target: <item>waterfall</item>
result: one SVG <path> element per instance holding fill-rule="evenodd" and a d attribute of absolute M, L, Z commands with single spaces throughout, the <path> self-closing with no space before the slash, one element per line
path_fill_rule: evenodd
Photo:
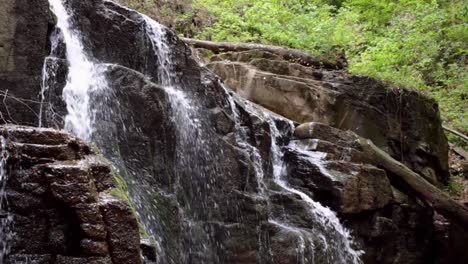
<path fill-rule="evenodd" d="M 7 168 L 6 168 L 9 155 L 7 150 L 6 139 L 2 136 L 0 136 L 0 149 L 1 147 L 0 156 L 0 263 L 4 263 L 5 259 L 9 253 L 11 244 L 10 243 L 13 237 L 13 235 L 11 231 L 11 227 L 13 219 L 12 215 L 8 212 L 7 203 L 6 186 L 8 178 Z"/>
<path fill-rule="evenodd" d="M 215 225 L 218 206 L 216 186 L 222 185 L 222 172 L 216 163 L 223 159 L 223 150 L 218 148 L 214 130 L 210 125 L 202 122 L 204 112 L 196 98 L 179 82 L 176 73 L 176 63 L 170 44 L 166 28 L 144 15 L 140 14 L 142 26 L 151 46 L 151 50 L 158 59 L 157 76 L 157 83 L 167 96 L 170 110 L 170 119 L 175 128 L 175 162 L 171 171 L 175 176 L 173 189 L 169 190 L 154 189 L 138 181 L 135 171 L 127 171 L 122 157 L 118 157 L 111 145 L 119 145 L 114 142 L 101 142 L 100 137 L 105 138 L 104 131 L 96 127 L 97 122 L 112 109 L 103 107 L 107 102 L 99 102 L 98 99 L 110 101 L 110 97 L 114 98 L 105 75 L 109 65 L 99 63 L 87 55 L 80 32 L 72 27 L 72 14 L 68 12 L 62 0 L 49 0 L 51 9 L 57 17 L 57 26 L 61 31 L 66 48 L 66 54 L 69 69 L 66 84 L 63 90 L 63 97 L 68 111 L 64 125 L 66 130 L 88 141 L 96 143 L 119 171 L 125 175 L 130 187 L 130 192 L 140 220 L 157 245 L 159 263 L 189 263 L 194 258 L 202 262 L 219 263 L 223 249 L 210 227 Z M 359 256 L 361 252 L 352 249 L 352 239 L 349 233 L 340 223 L 334 212 L 314 201 L 306 194 L 289 186 L 284 177 L 286 167 L 278 140 L 281 136 L 275 124 L 274 118 L 253 108 L 249 103 L 245 104 L 247 111 L 268 123 L 271 137 L 271 155 L 267 161 L 262 157 L 258 147 L 249 143 L 240 124 L 239 115 L 233 98 L 226 91 L 226 98 L 235 117 L 236 143 L 248 153 L 253 164 L 258 187 L 257 195 L 271 205 L 270 196 L 274 191 L 268 178 L 284 192 L 300 197 L 318 226 L 312 230 L 296 226 L 273 215 L 269 215 L 269 223 L 297 236 L 297 251 L 299 263 L 317 263 L 314 251 L 320 247 L 328 263 L 360 263 Z M 172 238 L 170 233 L 164 234 L 164 216 L 159 212 L 155 200 L 156 195 L 177 203 L 176 219 L 169 219 L 181 231 L 180 237 Z M 44 64 L 42 87 L 42 100 L 54 76 L 54 58 L 49 57 Z M 171 246 L 179 247 L 177 256 L 169 256 L 165 250 Z M 273 175 L 269 175 L 264 169 L 264 164 L 271 162 L 273 166 Z M 108 116 L 106 122 L 122 122 Z M 118 108 L 119 102 L 110 102 Z"/>
<path fill-rule="evenodd" d="M 44 127 L 44 119 L 52 119 L 54 112 L 52 108 L 50 103 L 47 103 L 45 107 L 44 104 L 46 101 L 46 93 L 50 92 L 50 88 L 56 81 L 56 74 L 59 69 L 60 43 L 63 42 L 63 38 L 59 30 L 54 30 L 51 34 L 49 39 L 50 43 L 50 54 L 45 59 L 43 64 L 42 73 L 40 99 L 40 104 L 38 122 L 38 127 Z"/>
<path fill-rule="evenodd" d="M 270 126 L 272 145 L 273 176 L 275 183 L 282 187 L 285 191 L 299 195 L 304 202 L 309 206 L 311 214 L 317 219 L 319 224 L 323 227 L 323 231 L 319 229 L 313 233 L 315 236 L 323 238 L 327 237 L 330 239 L 322 239 L 326 254 L 328 263 L 352 263 L 356 264 L 361 263 L 360 256 L 364 252 L 355 250 L 352 248 L 353 240 L 349 232 L 340 222 L 337 216 L 333 211 L 310 198 L 307 194 L 291 187 L 284 179 L 286 166 L 283 158 L 283 154 L 276 142 L 281 136 L 276 126 L 272 117 L 267 114 L 268 122 Z M 326 171 L 317 160 L 313 160 L 314 164 L 317 164 L 322 171 Z M 327 171 L 325 176 L 330 174 Z"/>
<path fill-rule="evenodd" d="M 210 139 L 210 128 L 202 126 L 200 121 L 202 117 L 197 101 L 191 99 L 185 91 L 183 85 L 179 83 L 175 74 L 176 63 L 173 52 L 171 51 L 166 33 L 168 29 L 145 15 L 138 13 L 143 19 L 146 33 L 152 45 L 152 49 L 159 60 L 157 76 L 159 84 L 168 96 L 168 100 L 171 105 L 171 117 L 177 131 L 176 150 L 177 154 L 175 167 L 175 190 L 170 194 L 174 197 L 181 196 L 186 196 L 185 206 L 181 206 L 179 213 L 180 228 L 186 232 L 184 239 L 188 241 L 186 248 L 187 252 L 181 251 L 179 260 L 167 259 L 165 261 L 189 263 L 193 253 L 204 255 L 204 258 L 219 262 L 219 255 L 212 249 L 217 247 L 216 242 L 211 233 L 204 230 L 203 222 L 197 220 L 202 217 L 210 218 L 210 209 L 217 206 L 209 198 L 213 191 L 211 186 L 215 184 L 216 178 L 220 173 L 212 161 L 219 160 L 220 152 Z M 140 209 L 145 204 L 139 204 Z M 188 172 L 186 168 L 192 169 Z"/>
<path fill-rule="evenodd" d="M 63 91 L 63 98 L 66 103 L 68 113 L 65 118 L 65 129 L 70 132 L 79 137 L 86 140 L 90 140 L 93 130 L 93 125 L 96 109 L 92 109 L 90 103 L 90 93 L 96 90 L 101 90 L 106 88 L 107 84 L 106 80 L 103 76 L 104 69 L 91 60 L 86 54 L 80 38 L 80 34 L 72 28 L 70 14 L 68 13 L 62 0 L 48 0 L 52 11 L 57 16 L 57 27 L 61 30 L 66 46 L 66 51 L 67 59 L 69 63 L 67 81 Z"/>
<path fill-rule="evenodd" d="M 346 264 L 350 263 L 357 264 L 362 263 L 360 257 L 364 252 L 353 248 L 353 239 L 349 231 L 342 225 L 334 212 L 328 208 L 315 201 L 303 192 L 290 186 L 284 178 L 286 171 L 286 166 L 281 148 L 277 141 L 282 137 L 275 123 L 275 117 L 266 112 L 260 112 L 253 107 L 250 102 L 246 101 L 242 104 L 249 112 L 268 123 L 270 129 L 271 143 L 271 157 L 273 172 L 273 181 L 286 192 L 297 195 L 306 203 L 309 208 L 310 214 L 317 220 L 315 224 L 320 225 L 311 231 L 305 230 L 284 222 L 280 219 L 269 216 L 269 222 L 287 231 L 295 234 L 298 239 L 298 252 L 300 263 L 315 263 L 320 264 L 321 262 Z M 261 162 L 256 161 L 260 159 L 259 150 L 249 144 L 240 132 L 236 138 L 239 144 L 245 148 L 253 157 L 257 180 L 262 187 L 261 195 L 268 197 L 267 185 L 264 181 L 264 174 Z M 299 150 L 308 157 L 310 161 L 318 167 L 324 175 L 330 175 L 321 163 L 321 157 L 323 157 L 323 153 L 308 153 L 305 151 Z M 319 243 L 325 252 L 325 259 L 315 260 L 313 252 L 317 247 Z M 239 119 L 239 114 L 236 108 L 233 97 L 229 96 L 230 105 L 237 120 Z M 290 120 L 282 120 L 290 125 L 290 129 L 295 128 Z M 289 144 L 293 147 L 298 148 L 294 143 Z M 228 88 L 224 85 L 223 86 L 227 93 Z M 314 241 L 314 237 L 320 238 Z"/>
<path fill-rule="evenodd" d="M 176 263 L 180 261 L 187 262 L 191 252 L 201 252 L 213 259 L 217 259 L 215 252 L 211 250 L 215 245 L 207 246 L 213 242 L 210 233 L 205 232 L 196 219 L 207 214 L 204 210 L 211 207 L 212 202 L 205 198 L 210 194 L 210 184 L 213 180 L 210 176 L 217 175 L 216 166 L 212 164 L 211 160 L 216 160 L 217 150 L 208 147 L 208 137 L 201 132 L 196 104 L 183 92 L 174 75 L 175 67 L 171 51 L 166 39 L 165 27 L 143 15 L 138 14 L 142 17 L 147 36 L 151 43 L 153 51 L 159 60 L 157 76 L 158 83 L 167 95 L 171 106 L 172 114 L 171 118 L 177 128 L 177 167 L 183 169 L 176 169 L 176 188 L 173 193 L 160 193 L 160 195 L 173 199 L 178 195 L 185 195 L 190 197 L 191 202 L 186 204 L 186 208 L 180 210 L 180 227 L 187 233 L 184 238 L 188 245 L 186 249 L 180 252 L 180 260 L 168 260 L 163 248 L 159 245 L 164 243 L 163 238 L 157 233 L 161 230 L 159 216 L 154 214 L 154 194 L 147 190 L 143 190 L 138 186 L 131 190 L 132 199 L 135 204 L 139 218 L 147 231 L 157 244 L 158 252 L 158 257 L 162 263 L 169 261 Z M 62 0 L 49 0 L 51 9 L 57 17 L 57 27 L 61 30 L 66 48 L 66 57 L 68 61 L 69 71 L 66 85 L 63 91 L 63 98 L 66 103 L 68 113 L 65 118 L 65 129 L 83 139 L 97 143 L 119 172 L 126 174 L 131 186 L 133 182 L 132 178 L 135 172 L 127 172 L 120 157 L 115 156 L 114 150 L 104 144 L 113 145 L 109 142 L 102 142 L 101 135 L 97 134 L 96 123 L 101 119 L 111 120 L 111 115 L 105 111 L 113 111 L 108 103 L 98 102 L 97 98 L 106 100 L 114 95 L 102 95 L 111 92 L 104 76 L 109 65 L 99 63 L 88 56 L 81 41 L 82 36 L 72 25 L 72 15 L 66 8 Z M 50 76 L 48 69 L 43 70 L 42 100 L 47 89 Z M 192 168 L 196 173 L 188 173 L 182 168 Z M 181 184 L 178 179 L 193 179 Z M 190 204 L 196 204 L 199 209 L 194 210 Z M 101 90 L 101 96 L 96 96 Z M 191 182 L 193 186 L 186 187 Z M 112 101 L 112 105 L 118 104 Z"/>

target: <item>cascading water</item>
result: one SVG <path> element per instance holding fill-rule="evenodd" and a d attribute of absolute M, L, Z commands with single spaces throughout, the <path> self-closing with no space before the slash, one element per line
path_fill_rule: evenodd
<path fill-rule="evenodd" d="M 69 68 L 66 85 L 63 91 L 68 113 L 65 119 L 65 129 L 86 140 L 95 142 L 129 182 L 132 199 L 136 206 L 139 217 L 145 228 L 157 243 L 159 263 L 188 263 L 196 259 L 202 262 L 219 263 L 224 250 L 208 226 L 216 226 L 218 205 L 216 200 L 217 194 L 214 186 L 222 185 L 219 175 L 224 174 L 215 163 L 223 158 L 223 153 L 215 140 L 213 129 L 203 122 L 203 109 L 179 81 L 176 75 L 176 64 L 166 32 L 166 28 L 142 14 L 137 14 L 141 17 L 142 25 L 158 63 L 156 75 L 160 87 L 167 96 L 170 110 L 170 118 L 176 129 L 175 163 L 171 169 L 175 179 L 172 190 L 154 190 L 149 186 L 136 182 L 135 171 L 128 171 L 121 157 L 114 156 L 114 152 L 119 152 L 118 148 L 108 147 L 119 144 L 101 140 L 106 132 L 95 126 L 106 114 L 106 122 L 122 122 L 117 118 L 109 118 L 113 109 L 102 107 L 110 103 L 97 100 L 118 101 L 108 99 L 114 96 L 105 77 L 109 65 L 97 63 L 86 54 L 79 32 L 73 28 L 71 16 L 61 0 L 49 0 L 51 10 L 57 15 L 57 26 L 62 32 Z M 312 230 L 298 227 L 270 214 L 269 223 L 297 236 L 298 263 L 315 263 L 314 251 L 320 247 L 328 263 L 359 263 L 359 252 L 351 248 L 352 240 L 347 230 L 341 225 L 333 212 L 314 201 L 304 193 L 289 186 L 284 179 L 285 165 L 282 152 L 277 142 L 280 135 L 273 118 L 266 114 L 259 113 L 247 104 L 249 112 L 268 122 L 271 135 L 271 162 L 273 166 L 273 174 L 270 178 L 283 192 L 299 196 L 308 207 L 309 214 L 315 218 L 317 226 Z M 235 116 L 236 143 L 249 154 L 254 167 L 258 185 L 258 195 L 271 204 L 269 197 L 273 191 L 265 179 L 269 177 L 262 166 L 269 161 L 263 159 L 258 148 L 247 142 L 247 136 L 239 125 L 240 121 L 233 100 L 227 92 L 226 97 Z M 168 219 L 177 223 L 167 223 L 155 202 L 155 192 L 163 199 L 176 201 L 178 210 L 176 214 L 178 219 Z M 55 65 L 46 61 L 43 77 L 43 99 L 53 73 L 54 69 L 47 65 Z M 172 234 L 165 231 L 168 225 L 177 226 L 181 237 L 171 238 Z M 169 255 L 166 251 L 170 246 L 179 248 L 176 254 Z M 119 107 L 119 102 L 111 102 L 115 106 Z M 98 96 L 101 92 L 108 95 Z"/>
<path fill-rule="evenodd" d="M 4 263 L 7 256 L 10 250 L 10 242 L 14 236 L 11 231 L 12 219 L 13 221 L 12 215 L 8 211 L 6 196 L 6 184 L 8 179 L 7 168 L 6 168 L 9 155 L 7 149 L 6 143 L 6 139 L 2 136 L 0 136 L 0 193 L 0 263 Z"/>
<path fill-rule="evenodd" d="M 45 59 L 43 64 L 41 86 L 41 90 L 40 97 L 41 97 L 38 121 L 38 127 L 43 127 L 47 115 L 52 115 L 53 111 L 48 103 L 46 108 L 44 104 L 46 98 L 46 94 L 49 90 L 50 86 L 56 81 L 56 73 L 59 67 L 58 60 L 58 54 L 60 42 L 63 41 L 62 36 L 57 30 L 52 33 L 50 37 L 51 51 L 49 55 Z"/>
<path fill-rule="evenodd" d="M 275 123 L 275 117 L 265 112 L 260 113 L 248 102 L 244 102 L 244 107 L 254 115 L 268 123 L 270 129 L 271 141 L 271 157 L 274 182 L 286 192 L 297 195 L 306 203 L 309 208 L 310 213 L 316 220 L 315 224 L 321 225 L 310 231 L 295 227 L 290 224 L 271 216 L 269 218 L 269 222 L 285 230 L 294 234 L 298 237 L 298 249 L 299 263 L 320 263 L 324 261 L 327 263 L 352 263 L 357 264 L 361 263 L 360 257 L 364 252 L 353 249 L 353 239 L 349 232 L 340 222 L 335 213 L 328 208 L 313 200 L 305 193 L 291 187 L 284 179 L 286 172 L 286 168 L 282 150 L 277 142 L 282 137 Z M 260 157 L 259 151 L 248 143 L 242 133 L 238 132 L 236 139 L 240 145 L 247 149 L 253 157 L 257 179 L 261 187 L 261 195 L 268 196 L 268 192 L 265 192 L 266 184 L 264 181 L 264 174 L 261 162 L 256 162 Z M 316 153 L 306 153 L 301 150 L 306 156 L 310 156 L 310 161 L 318 166 L 325 175 L 330 175 L 322 165 Z M 319 245 L 324 253 L 318 261 L 314 258 L 314 251 Z M 236 108 L 233 98 L 229 97 L 230 104 L 237 120 L 239 114 Z M 292 130 L 294 126 L 291 121 L 285 120 L 290 126 Z M 223 85 L 226 92 L 228 88 Z M 237 131 L 242 131 L 238 127 Z M 294 143 L 290 144 L 294 147 Z"/>
<path fill-rule="evenodd" d="M 94 90 L 101 90 L 107 88 L 107 82 L 103 75 L 105 68 L 101 67 L 89 59 L 81 42 L 79 33 L 72 28 L 70 16 L 61 0 L 48 0 L 52 11 L 57 16 L 57 27 L 61 30 L 66 46 L 66 55 L 69 63 L 67 81 L 63 91 L 63 98 L 66 103 L 68 113 L 65 118 L 65 129 L 70 132 L 83 139 L 90 140 L 92 135 L 95 112 L 91 107 L 90 102 L 90 93 Z"/>
<path fill-rule="evenodd" d="M 322 245 L 326 254 L 328 263 L 361 263 L 360 258 L 363 252 L 354 250 L 352 247 L 353 241 L 349 232 L 340 222 L 335 213 L 328 208 L 313 200 L 306 194 L 289 186 L 289 185 L 284 179 L 286 166 L 283 158 L 283 154 L 276 142 L 281 136 L 272 118 L 268 116 L 268 121 L 270 129 L 272 144 L 273 177 L 275 182 L 285 190 L 291 193 L 299 195 L 304 202 L 309 206 L 311 213 L 323 228 L 323 230 L 313 231 L 314 235 L 321 238 Z M 320 164 L 318 166 L 324 170 Z"/>
<path fill-rule="evenodd" d="M 140 14 L 143 19 L 147 35 L 158 58 L 159 64 L 157 75 L 159 83 L 168 96 L 172 111 L 172 121 L 177 124 L 178 137 L 177 144 L 177 167 L 183 168 L 190 167 L 198 172 L 187 175 L 185 170 L 176 170 L 177 179 L 189 177 L 195 178 L 193 191 L 189 192 L 192 202 L 186 205 L 186 209 L 192 212 L 190 217 L 183 209 L 179 213 L 182 221 L 180 226 L 188 233 L 185 237 L 188 242 L 187 252 L 181 251 L 180 260 L 170 260 L 171 262 L 186 261 L 193 250 L 216 259 L 215 253 L 210 250 L 213 246 L 207 246 L 211 241 L 210 234 L 203 231 L 195 219 L 205 214 L 202 209 L 212 206 L 207 204 L 211 202 L 203 197 L 209 193 L 210 185 L 210 176 L 215 175 L 216 167 L 212 166 L 211 160 L 215 160 L 216 151 L 207 147 L 206 137 L 200 133 L 195 103 L 190 101 L 178 85 L 174 75 L 174 63 L 171 57 L 171 51 L 165 39 L 165 28 L 159 24 L 145 16 Z M 51 10 L 57 15 L 57 26 L 63 34 L 63 41 L 66 45 L 66 55 L 69 66 L 69 71 L 66 85 L 63 91 L 63 98 L 66 103 L 68 113 L 65 119 L 65 129 L 82 138 L 89 141 L 96 141 L 103 149 L 104 153 L 108 153 L 116 168 L 122 168 L 122 164 L 114 164 L 120 162 L 119 158 L 113 157 L 112 150 L 106 149 L 99 135 L 94 134 L 97 116 L 102 116 L 104 111 L 113 111 L 112 109 L 103 107 L 106 103 L 96 102 L 96 91 L 105 91 L 109 87 L 103 75 L 108 65 L 96 63 L 86 55 L 79 32 L 72 27 L 71 16 L 61 0 L 49 0 Z M 153 222 L 159 222 L 158 217 L 151 213 L 153 205 L 153 194 L 148 191 L 132 190 L 132 198 L 137 208 L 140 219 L 151 236 L 161 245 L 162 239 L 156 232 L 161 230 Z M 173 198 L 184 191 L 181 183 L 175 183 L 176 188 L 173 193 L 160 193 L 167 197 Z M 49 77 L 49 71 L 45 70 L 43 76 L 42 99 L 47 88 L 47 81 Z M 160 262 L 170 261 L 161 259 L 167 256 L 158 245 Z M 195 201 L 199 203 L 198 210 L 192 210 L 191 206 Z M 205 182 L 204 186 L 195 184 L 196 181 Z M 199 154 L 202 158 L 192 158 Z M 108 141 L 104 144 L 112 145 Z"/>
<path fill-rule="evenodd" d="M 176 64 L 169 46 L 166 34 L 167 28 L 144 15 L 140 14 L 144 20 L 146 32 L 151 42 L 153 50 L 157 56 L 159 63 L 157 75 L 159 83 L 167 94 L 172 111 L 172 119 L 176 126 L 177 134 L 176 149 L 177 153 L 175 169 L 175 188 L 169 196 L 186 196 L 184 204 L 179 211 L 180 226 L 186 233 L 184 240 L 187 240 L 186 252 L 181 251 L 179 260 L 172 258 L 161 261 L 167 261 L 188 263 L 193 258 L 193 254 L 201 255 L 205 258 L 215 262 L 219 262 L 219 257 L 213 249 L 217 247 L 211 233 L 204 230 L 204 222 L 199 222 L 199 218 L 210 218 L 209 208 L 217 207 L 209 198 L 212 190 L 210 185 L 214 185 L 216 176 L 220 173 L 213 161 L 219 159 L 219 151 L 210 139 L 208 128 L 203 128 L 200 122 L 200 114 L 197 103 L 190 99 L 188 95 L 184 92 L 182 84 L 178 83 L 175 73 Z M 146 204 L 138 204 L 141 209 Z M 191 172 L 185 169 L 191 167 Z"/>

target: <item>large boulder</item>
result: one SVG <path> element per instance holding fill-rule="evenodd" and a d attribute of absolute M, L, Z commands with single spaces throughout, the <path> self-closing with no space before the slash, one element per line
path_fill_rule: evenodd
<path fill-rule="evenodd" d="M 140 239 L 138 224 L 129 204 L 111 195 L 115 187 L 113 176 L 107 162 L 80 140 L 60 131 L 19 126 L 0 126 L 0 134 L 2 141 L 2 182 L 5 186 L 6 207 L 2 205 L 3 213 L 8 221 L 2 221 L 2 240 L 9 250 L 4 259 L 0 259 L 4 263 L 137 263 L 141 263 L 139 247 Z"/>
<path fill-rule="evenodd" d="M 292 120 L 302 123 L 307 122 L 321 122 L 345 130 L 351 130 L 363 137 L 371 139 L 375 144 L 422 175 L 434 184 L 447 183 L 449 175 L 448 168 L 448 145 L 440 121 L 437 103 L 432 99 L 417 92 L 388 85 L 371 77 L 353 75 L 338 71 L 308 67 L 286 61 L 268 52 L 252 50 L 253 51 L 223 53 L 212 57 L 207 65 L 240 95 Z"/>

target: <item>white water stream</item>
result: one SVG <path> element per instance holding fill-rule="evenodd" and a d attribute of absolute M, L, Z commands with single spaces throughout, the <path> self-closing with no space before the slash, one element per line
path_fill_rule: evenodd
<path fill-rule="evenodd" d="M 291 187 L 284 179 L 286 172 L 285 162 L 283 156 L 283 152 L 277 142 L 282 137 L 274 122 L 275 117 L 266 112 L 261 113 L 246 101 L 243 105 L 250 113 L 267 122 L 270 128 L 271 142 L 271 158 L 273 169 L 273 180 L 277 184 L 286 192 L 298 195 L 308 206 L 311 214 L 321 226 L 323 231 L 316 229 L 319 231 L 311 232 L 295 227 L 278 219 L 269 217 L 269 222 L 296 235 L 298 239 L 297 251 L 299 258 L 301 264 L 312 263 L 322 264 L 315 261 L 313 252 L 317 246 L 311 237 L 317 237 L 321 245 L 322 249 L 325 253 L 327 263 L 347 264 L 349 263 L 358 264 L 362 263 L 359 257 L 365 252 L 353 249 L 353 239 L 350 233 L 340 222 L 337 216 L 333 211 L 310 198 L 307 194 Z M 248 143 L 245 136 L 243 136 L 241 128 L 237 125 L 239 122 L 239 115 L 233 98 L 229 97 L 230 106 L 236 118 L 236 129 L 238 132 L 236 136 L 236 140 L 238 144 L 251 154 L 261 195 L 267 197 L 264 171 L 262 166 L 262 162 L 259 150 Z M 291 145 L 307 157 L 310 162 L 317 166 L 324 175 L 330 175 L 327 170 L 322 164 L 324 156 L 321 152 L 306 151 L 296 146 L 293 141 Z M 222 84 L 227 94 L 229 88 Z M 292 122 L 288 122 L 292 130 L 294 126 Z M 308 246 L 309 250 L 304 249 Z"/>
<path fill-rule="evenodd" d="M 352 249 L 353 239 L 348 230 L 342 225 L 334 212 L 328 208 L 310 198 L 307 194 L 291 187 L 284 179 L 286 167 L 283 157 L 283 153 L 276 142 L 281 136 L 274 122 L 273 118 L 269 116 L 268 120 L 270 127 L 272 146 L 273 173 L 274 181 L 286 191 L 299 195 L 304 202 L 309 206 L 311 213 L 315 218 L 325 229 L 330 234 L 315 233 L 318 237 L 326 237 L 326 235 L 331 235 L 332 239 L 323 239 L 323 246 L 329 257 L 329 263 L 344 263 L 342 264 L 352 263 L 356 264 L 361 263 L 360 257 L 364 252 Z M 326 175 L 330 175 L 317 159 L 316 155 L 311 154 L 311 160 L 319 166 L 320 170 L 324 171 Z"/>
<path fill-rule="evenodd" d="M 0 263 L 4 263 L 6 257 L 10 251 L 10 242 L 13 237 L 12 229 L 11 228 L 13 223 L 12 215 L 8 211 L 6 196 L 6 185 L 8 178 L 7 167 L 7 161 L 9 157 L 6 144 L 6 139 L 2 136 L 0 136 L 0 200 Z"/>
<path fill-rule="evenodd" d="M 95 114 L 90 104 L 90 93 L 94 90 L 101 90 L 107 88 L 107 82 L 103 75 L 104 69 L 90 59 L 86 54 L 80 38 L 80 34 L 72 28 L 70 15 L 64 5 L 62 0 L 48 0 L 52 11 L 57 16 L 57 27 L 61 30 L 66 46 L 66 52 L 68 63 L 69 63 L 67 81 L 63 91 L 63 97 L 66 104 L 68 113 L 65 119 L 65 130 L 66 130 L 83 139 L 90 140 L 93 130 L 93 125 Z"/>
<path fill-rule="evenodd" d="M 213 148 L 205 147 L 211 143 L 203 133 L 195 104 L 179 86 L 175 72 L 175 64 L 169 44 L 166 38 L 165 28 L 158 23 L 145 16 L 141 15 L 145 23 L 145 28 L 159 62 L 157 75 L 159 83 L 167 94 L 173 111 L 172 118 L 177 125 L 178 133 L 178 139 L 179 167 L 187 167 L 198 171 L 197 177 L 207 177 L 203 192 L 209 192 L 212 179 L 207 176 L 217 174 L 216 167 L 203 164 L 194 163 L 202 157 L 203 161 L 217 160 L 213 153 Z M 104 68 L 87 56 L 81 40 L 80 33 L 72 27 L 71 17 L 61 0 L 49 0 L 51 9 L 57 17 L 57 26 L 62 31 L 63 39 L 67 47 L 66 52 L 69 68 L 66 85 L 63 91 L 63 97 L 66 103 L 68 113 L 65 119 L 65 129 L 70 132 L 88 141 L 92 139 L 97 109 L 91 104 L 93 91 L 108 89 L 108 84 L 104 76 Z M 306 203 L 309 208 L 310 212 L 326 231 L 333 234 L 309 233 L 276 219 L 268 219 L 271 223 L 298 235 L 298 252 L 302 263 L 314 263 L 314 257 L 306 254 L 314 251 L 314 244 L 317 240 L 312 239 L 313 234 L 322 240 L 322 247 L 329 255 L 329 263 L 360 263 L 359 257 L 361 253 L 352 249 L 352 238 L 349 233 L 340 223 L 334 212 L 314 201 L 304 193 L 289 186 L 284 179 L 285 166 L 281 149 L 276 142 L 280 135 L 271 116 L 265 115 L 270 127 L 272 144 L 271 148 L 273 168 L 273 181 L 286 192 L 297 195 Z M 267 185 L 264 180 L 265 176 L 262 166 L 262 159 L 258 150 L 246 142 L 243 138 L 238 136 L 237 140 L 251 155 L 260 189 L 260 195 L 267 197 Z M 148 201 L 144 201 L 145 191 L 133 197 L 143 223 L 148 230 L 156 230 L 150 227 L 155 220 L 154 215 L 147 215 L 145 206 L 149 206 Z M 179 216 L 184 217 L 189 230 L 197 230 L 196 223 L 186 216 L 185 212 L 181 211 Z M 193 243 L 210 240 L 210 237 L 196 237 L 199 232 L 193 231 Z M 198 251 L 208 254 L 212 254 L 206 245 L 198 245 Z M 48 71 L 44 75 L 43 93 L 47 86 Z M 176 182 L 177 191 L 184 192 L 183 186 Z M 155 238 L 157 242 L 162 243 L 155 232 L 150 232 Z M 209 207 L 208 203 L 201 205 L 201 208 Z M 164 256 L 164 252 L 160 251 L 160 255 Z M 237 113 L 234 105 L 233 112 Z M 196 160 L 193 155 L 198 155 Z M 147 197 L 152 197 L 150 192 Z M 202 178 L 197 181 L 206 179 Z"/>

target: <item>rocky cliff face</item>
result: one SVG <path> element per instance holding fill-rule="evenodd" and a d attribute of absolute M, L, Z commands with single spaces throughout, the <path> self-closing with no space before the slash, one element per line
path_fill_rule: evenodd
<path fill-rule="evenodd" d="M 414 91 L 393 87 L 369 77 L 352 75 L 339 71 L 307 67 L 285 60 L 271 53 L 259 51 L 221 53 L 208 59 L 208 66 L 242 96 L 288 118 L 300 122 L 321 122 L 345 130 L 351 130 L 372 141 L 391 155 L 422 175 L 434 184 L 447 182 L 449 176 L 448 167 L 448 144 L 441 126 L 437 105 L 433 100 Z"/>
<path fill-rule="evenodd" d="M 351 129 L 362 135 L 370 137 L 395 156 L 400 157 L 417 171 L 428 171 L 428 178 L 444 181 L 446 161 L 443 156 L 446 140 L 441 136 L 437 112 L 426 107 L 431 101 L 423 99 L 421 109 L 415 113 L 420 126 L 408 119 L 400 123 L 395 96 L 376 82 L 335 72 L 296 69 L 296 77 L 276 78 L 278 69 L 267 70 L 261 67 L 277 67 L 279 61 L 258 61 L 255 67 L 264 69 L 257 81 L 277 82 L 273 88 L 284 92 L 271 96 L 269 85 L 250 85 L 240 74 L 245 63 L 234 67 L 232 71 L 217 70 L 217 63 L 228 65 L 232 62 L 213 62 L 212 68 L 242 95 L 282 115 L 301 122 L 316 121 L 300 125 L 238 97 L 207 68 L 199 66 L 188 47 L 171 32 L 135 12 L 108 1 L 69 1 L 66 6 L 71 15 L 71 23 L 93 65 L 106 80 L 105 89 L 89 91 L 92 132 L 90 138 L 114 165 L 127 182 L 141 222 L 158 244 L 158 263 L 358 263 L 360 258 L 366 263 L 431 263 L 432 210 L 406 194 L 403 187 L 389 181 L 387 172 L 370 164 L 355 143 L 355 134 L 343 130 Z M 73 169 L 74 162 L 56 168 L 51 160 L 30 164 L 40 172 L 58 172 L 57 187 L 46 177 L 50 196 L 61 202 L 66 213 L 77 215 L 73 221 L 87 223 L 76 211 L 76 203 L 102 209 L 89 215 L 99 217 L 108 231 L 106 238 L 88 235 L 81 226 L 70 231 L 74 235 L 60 240 L 73 242 L 57 243 L 63 247 L 50 246 L 49 229 L 44 228 L 36 232 L 48 237 L 38 242 L 38 250 L 26 254 L 78 257 L 93 255 L 107 262 L 109 258 L 116 263 L 136 263 L 122 258 L 136 258 L 133 246 L 136 232 L 116 240 L 111 231 L 121 232 L 123 226 L 135 227 L 135 222 L 114 222 L 104 209 L 123 210 L 122 215 L 129 216 L 129 212 L 104 195 L 106 186 L 87 184 L 96 180 L 91 163 L 87 174 L 78 168 L 71 184 L 81 186 L 86 182 L 87 188 L 66 189 L 62 181 L 69 179 L 63 169 Z M 69 45 L 58 27 L 49 28 L 45 22 L 40 30 L 45 43 L 49 38 L 54 43 L 47 52 L 31 50 L 32 55 L 44 58 L 46 52 L 47 88 L 44 92 L 42 123 L 50 127 L 63 128 L 68 104 L 62 98 L 63 89 L 73 66 L 68 50 Z M 81 142 L 73 152 L 66 146 L 58 147 L 50 142 L 51 146 L 33 148 L 36 158 L 49 155 L 44 149 L 52 148 L 65 149 L 64 159 L 88 160 L 91 153 L 86 153 Z M 28 123 L 37 117 L 33 111 L 26 111 L 17 122 Z M 266 87 L 252 92 L 261 96 L 246 96 L 242 87 Z M 36 88 L 28 88 L 29 96 L 40 96 Z M 63 223 L 59 213 L 51 222 Z M 440 172 L 443 178 L 435 179 L 431 172 Z M 418 98 L 410 95 L 405 107 Z M 388 97 L 390 102 L 382 106 L 378 103 Z M 333 209 L 339 216 L 341 224 L 333 211 L 324 208 L 322 204 Z M 126 248 L 125 254 L 115 250 L 119 246 Z M 12 248 L 12 257 L 23 253 Z M 307 77 L 300 75 L 302 70 L 311 71 Z M 71 227 L 62 224 L 58 233 Z M 23 195 L 36 195 L 31 188 Z M 284 71 L 296 67 L 287 63 Z M 345 227 L 352 230 L 353 242 Z M 47 144 L 27 140 L 27 144 Z M 363 249 L 365 254 L 359 258 L 359 250 Z M 272 105 L 265 103 L 261 98 L 267 98 Z M 388 119 L 381 118 L 383 113 L 388 113 Z M 366 87 L 373 92 L 368 96 Z M 297 111 L 301 106 L 307 111 Z"/>
<path fill-rule="evenodd" d="M 47 54 L 48 38 L 48 31 L 53 25 L 53 21 L 52 16 L 49 12 L 48 4 L 47 0 L 30 1 L 24 0 L 5 0 L 0 3 L 0 96 L 2 96 L 0 123 L 21 123 L 35 126 L 38 122 L 39 105 L 42 75 L 42 71 L 44 59 Z"/>
<path fill-rule="evenodd" d="M 140 241 L 137 221 L 128 204 L 114 197 L 110 193 L 115 184 L 110 167 L 85 144 L 80 140 L 65 133 L 49 129 L 40 129 L 18 126 L 0 126 L 0 132 L 2 143 L 2 170 L 6 185 L 4 187 L 6 202 L 1 209 L 0 216 L 10 221 L 2 221 L 2 243 L 8 251 L 2 252 L 0 262 L 5 263 L 121 263 L 141 263 L 139 247 Z"/>

